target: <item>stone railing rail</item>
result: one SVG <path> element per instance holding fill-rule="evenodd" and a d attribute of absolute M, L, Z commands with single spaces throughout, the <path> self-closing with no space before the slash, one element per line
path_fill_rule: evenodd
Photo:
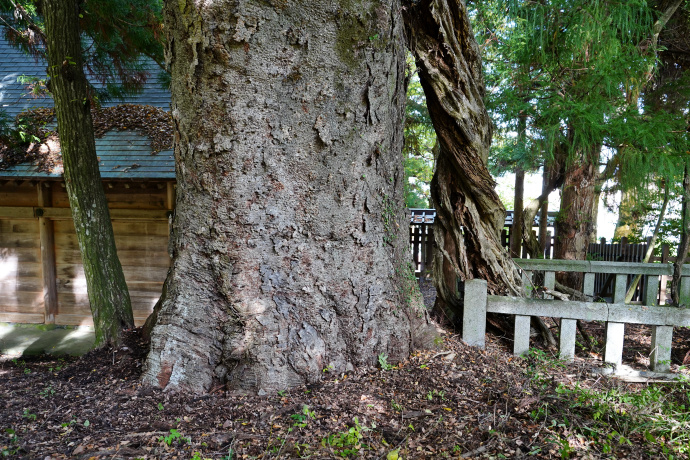
<path fill-rule="evenodd" d="M 606 339 L 604 362 L 614 364 L 617 368 L 621 367 L 625 324 L 644 324 L 652 326 L 652 341 L 650 359 L 651 368 L 656 372 L 668 372 L 671 356 L 673 326 L 690 326 L 690 309 L 658 306 L 659 276 L 671 276 L 674 268 L 669 264 L 658 264 L 528 259 L 515 259 L 516 264 L 521 267 L 527 298 L 488 295 L 485 280 L 469 280 L 464 283 L 463 340 L 470 345 L 484 347 L 486 320 L 487 312 L 515 315 L 514 354 L 521 355 L 529 350 L 530 316 L 561 318 L 559 351 L 560 357 L 566 360 L 573 360 L 575 349 L 577 320 L 606 322 Z M 548 289 L 555 288 L 555 271 L 584 272 L 583 294 L 593 296 L 594 290 L 594 274 L 606 273 L 615 275 L 613 303 L 597 302 L 564 301 L 549 299 L 531 299 L 533 271 L 544 271 L 544 287 Z M 647 275 L 641 279 L 645 282 L 642 305 L 624 304 L 628 275 Z M 681 282 L 681 304 L 690 305 L 690 265 L 684 265 Z"/>

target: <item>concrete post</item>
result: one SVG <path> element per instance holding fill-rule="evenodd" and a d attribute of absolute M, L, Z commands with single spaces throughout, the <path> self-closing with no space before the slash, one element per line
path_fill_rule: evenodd
<path fill-rule="evenodd" d="M 652 326 L 652 338 L 650 360 L 651 369 L 656 372 L 668 372 L 670 368 L 673 330 L 673 326 Z"/>
<path fill-rule="evenodd" d="M 625 324 L 621 323 L 607 322 L 606 327 L 606 341 L 604 359 L 606 363 L 614 364 L 618 370 L 622 363 L 622 354 L 624 343 L 624 336 Z M 624 303 L 625 299 L 627 280 L 627 274 L 617 274 L 615 278 L 614 298 L 613 299 L 614 304 Z"/>
<path fill-rule="evenodd" d="M 671 352 L 673 330 L 673 326 L 652 326 L 652 337 L 651 344 L 650 365 L 651 369 L 656 372 L 668 372 L 670 368 Z M 659 291 L 659 279 L 655 276 L 648 276 L 645 288 L 645 292 L 644 305 L 650 306 L 654 306 L 658 303 L 657 299 Z"/>
<path fill-rule="evenodd" d="M 515 315 L 514 344 L 514 348 L 513 352 L 515 356 L 520 356 L 526 354 L 529 350 L 530 326 L 531 316 Z"/>
<path fill-rule="evenodd" d="M 559 357 L 566 361 L 573 361 L 575 353 L 576 337 L 576 328 L 577 320 L 562 318 L 560 322 L 559 352 Z"/>
<path fill-rule="evenodd" d="M 585 273 L 584 275 L 583 290 L 583 294 L 593 297 L 594 296 L 595 282 L 595 273 Z"/>
<path fill-rule="evenodd" d="M 484 348 L 485 344 L 486 317 L 487 295 L 487 281 L 479 279 L 473 279 L 464 281 L 464 296 L 462 336 L 464 342 L 469 345 Z"/>
<path fill-rule="evenodd" d="M 622 355 L 624 340 L 624 335 L 625 323 L 620 323 L 608 322 L 606 326 L 606 340 L 604 362 L 613 364 L 619 369 L 622 362 Z"/>
<path fill-rule="evenodd" d="M 544 274 L 544 287 L 548 289 L 553 290 L 555 289 L 555 272 L 553 271 L 545 271 Z M 544 295 L 544 299 L 553 299 L 553 296 L 549 295 Z"/>

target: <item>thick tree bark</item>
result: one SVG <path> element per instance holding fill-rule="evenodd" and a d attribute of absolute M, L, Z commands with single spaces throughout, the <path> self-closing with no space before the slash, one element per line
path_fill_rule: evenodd
<path fill-rule="evenodd" d="M 548 231 L 548 214 L 549 202 L 548 198 L 552 190 L 549 190 L 549 179 L 551 175 L 548 168 L 544 164 L 542 176 L 542 196 L 544 197 L 541 201 L 539 212 L 540 217 L 539 224 L 539 234 L 538 238 L 539 242 L 539 254 L 544 256 L 547 245 Z"/>
<path fill-rule="evenodd" d="M 682 269 L 687 257 L 688 252 L 690 249 L 690 159 L 685 159 L 685 163 L 683 185 L 682 210 L 682 232 L 676 259 L 674 263 L 674 270 L 672 278 L 671 293 L 673 304 L 677 306 L 682 306 L 688 300 L 681 298 L 680 286 L 681 282 Z"/>
<path fill-rule="evenodd" d="M 525 170 L 518 164 L 515 169 L 515 184 L 513 210 L 513 224 L 510 234 L 510 256 L 514 258 L 518 258 L 522 257 L 523 226 L 525 226 L 524 201 Z M 527 120 L 525 112 L 521 111 L 518 121 L 518 143 L 523 149 L 526 142 L 527 134 Z M 532 222 L 527 222 L 527 227 L 532 228 Z"/>
<path fill-rule="evenodd" d="M 515 171 L 515 185 L 513 213 L 513 225 L 510 234 L 510 253 L 511 257 L 518 258 L 522 257 L 522 229 L 525 222 L 524 219 L 524 189 L 525 173 L 524 169 L 518 166 Z M 528 225 L 531 229 L 531 222 L 527 222 Z"/>
<path fill-rule="evenodd" d="M 440 152 L 431 186 L 432 199 L 437 211 L 434 231 L 436 246 L 434 269 L 434 279 L 437 289 L 436 313 L 451 323 L 457 323 L 462 310 L 456 298 L 456 279 L 481 278 L 487 280 L 489 292 L 520 295 L 521 282 L 517 270 L 507 252 L 501 247 L 499 236 L 504 223 L 505 210 L 494 189 L 494 183 L 486 166 L 491 137 L 491 123 L 483 103 L 484 90 L 479 50 L 473 36 L 464 2 L 457 0 L 423 0 L 408 4 L 404 12 L 409 47 L 413 52 L 430 114 L 440 145 Z"/>
<path fill-rule="evenodd" d="M 557 156 L 556 161 L 550 166 L 544 166 L 542 189 L 541 195 L 530 202 L 525 208 L 523 214 L 523 219 L 522 233 L 523 243 L 527 252 L 531 258 L 542 258 L 545 246 L 546 222 L 548 215 L 548 198 L 551 193 L 563 184 L 562 159 Z M 543 228 L 544 238 L 540 242 L 535 236 L 532 230 L 532 223 L 541 209 L 540 234 Z M 546 213 L 544 210 L 544 205 L 546 205 Z"/>
<path fill-rule="evenodd" d="M 60 0 L 43 2 L 43 9 L 46 27 L 50 88 L 53 94 L 64 167 L 64 176 L 76 233 L 79 244 L 96 335 L 96 346 L 120 343 L 122 329 L 134 327 L 134 322 L 128 290 L 116 250 L 109 211 L 100 176 L 94 138 L 87 84 L 82 65 L 78 2 Z"/>
<path fill-rule="evenodd" d="M 327 366 L 339 373 L 375 364 L 378 354 L 386 354 L 393 362 L 407 357 L 412 347 L 429 338 L 430 328 L 409 262 L 408 225 L 403 203 L 402 160 L 405 52 L 398 1 L 360 0 L 335 5 L 329 0 L 279 1 L 220 0 L 194 3 L 171 0 L 165 4 L 165 29 L 168 36 L 168 59 L 171 66 L 178 190 L 172 238 L 173 260 L 145 368 L 143 381 L 170 390 L 206 392 L 216 383 L 238 390 L 266 392 L 317 381 Z"/>
<path fill-rule="evenodd" d="M 581 152 L 578 158 L 574 159 L 568 167 L 564 177 L 559 215 L 556 221 L 556 237 L 554 251 L 554 258 L 566 260 L 585 260 L 588 247 L 594 231 L 593 210 L 597 204 L 595 200 L 595 193 L 596 165 L 598 158 L 598 148 L 591 151 Z M 556 276 L 560 283 L 573 289 L 582 290 L 583 273 L 560 273 Z"/>

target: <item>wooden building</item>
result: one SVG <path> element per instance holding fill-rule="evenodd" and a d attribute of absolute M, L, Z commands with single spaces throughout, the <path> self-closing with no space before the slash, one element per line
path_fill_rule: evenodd
<path fill-rule="evenodd" d="M 53 169 L 46 171 L 31 163 L 24 163 L 0 170 L 0 322 L 37 323 L 68 325 L 91 325 L 92 321 L 79 249 L 63 180 L 60 161 Z M 150 139 L 138 130 L 111 130 L 96 140 L 103 182 L 110 208 L 118 253 L 128 285 L 137 324 L 142 324 L 159 298 L 170 261 L 168 253 L 169 221 L 174 205 L 174 159 L 171 149 L 153 154 Z M 27 109 L 53 106 L 50 98 L 36 98 L 29 96 L 26 87 L 17 80 L 20 75 L 44 76 L 46 65 L 22 54 L 0 38 L 0 109 L 10 118 Z M 127 103 L 143 104 L 169 110 L 169 94 L 158 86 L 154 75 L 141 94 Z"/>

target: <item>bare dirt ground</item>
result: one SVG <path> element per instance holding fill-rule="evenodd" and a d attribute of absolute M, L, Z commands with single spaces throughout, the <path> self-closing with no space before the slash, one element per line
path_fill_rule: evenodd
<path fill-rule="evenodd" d="M 451 332 L 433 350 L 419 351 L 404 362 L 357 370 L 349 375 L 334 375 L 325 368 L 322 383 L 263 396 L 233 394 L 218 386 L 211 394 L 197 397 L 167 393 L 140 384 L 139 378 L 147 347 L 137 330 L 128 332 L 125 348 L 94 351 L 80 358 L 41 357 L 29 360 L 5 360 L 0 365 L 0 457 L 43 459 L 98 459 L 143 458 L 147 459 L 354 458 L 407 459 L 430 458 L 672 458 L 662 452 L 667 439 L 646 440 L 647 432 L 631 430 L 622 440 L 610 433 L 614 442 L 603 442 L 608 434 L 580 430 L 596 418 L 596 406 L 578 405 L 558 395 L 564 385 L 578 385 L 588 391 L 640 391 L 646 384 L 630 384 L 589 373 L 601 350 L 579 348 L 577 361 L 566 366 L 548 358 L 553 350 L 522 359 L 510 356 L 510 338 L 489 336 L 486 351 L 466 346 Z M 630 328 L 626 337 L 626 362 L 642 369 L 648 361 L 649 333 L 642 328 Z M 675 335 L 678 346 L 673 355 L 673 367 L 677 372 L 690 342 L 690 329 L 677 329 Z M 603 343 L 601 324 L 592 324 L 587 327 L 598 343 Z M 687 392 L 674 395 L 688 407 Z M 664 389 L 677 384 L 662 384 Z"/>

